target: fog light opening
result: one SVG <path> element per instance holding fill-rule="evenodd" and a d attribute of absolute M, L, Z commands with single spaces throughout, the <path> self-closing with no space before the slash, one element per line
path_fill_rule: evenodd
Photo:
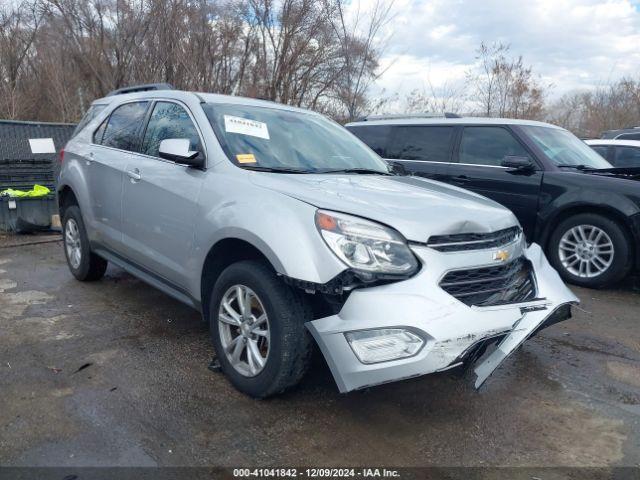
<path fill-rule="evenodd" d="M 350 332 L 345 333 L 345 336 L 354 353 L 361 363 L 370 364 L 406 358 L 411 357 L 417 354 L 425 343 L 421 337 L 414 333 L 408 330 L 399 328 L 383 329 L 366 330 Z"/>

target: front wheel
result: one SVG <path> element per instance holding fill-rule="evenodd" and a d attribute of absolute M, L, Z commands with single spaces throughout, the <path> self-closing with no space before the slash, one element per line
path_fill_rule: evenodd
<path fill-rule="evenodd" d="M 258 261 L 242 261 L 228 267 L 220 276 L 213 289 L 209 314 L 212 339 L 222 370 L 237 389 L 251 396 L 263 398 L 280 393 L 298 383 L 308 368 L 312 350 L 312 340 L 304 324 L 311 319 L 311 311 L 303 296 L 282 282 L 266 263 Z"/>
<path fill-rule="evenodd" d="M 566 281 L 581 286 L 592 288 L 599 288 L 606 287 L 620 280 L 629 272 L 632 262 L 632 247 L 625 232 L 618 223 L 601 215 L 585 213 L 576 215 L 561 222 L 554 231 L 550 238 L 548 249 L 548 255 L 552 264 Z"/>

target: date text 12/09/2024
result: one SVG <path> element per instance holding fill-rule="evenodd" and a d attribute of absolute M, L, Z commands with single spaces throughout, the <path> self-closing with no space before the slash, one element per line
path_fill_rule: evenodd
<path fill-rule="evenodd" d="M 399 470 L 383 468 L 306 468 L 302 469 L 292 468 L 240 468 L 232 470 L 234 478 L 400 478 Z"/>

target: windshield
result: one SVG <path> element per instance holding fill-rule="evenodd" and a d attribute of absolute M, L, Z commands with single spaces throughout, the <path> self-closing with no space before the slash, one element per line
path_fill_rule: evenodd
<path fill-rule="evenodd" d="M 366 173 L 389 173 L 389 168 L 385 162 L 344 128 L 319 115 L 297 112 L 265 107 L 225 104 L 207 104 L 204 109 L 225 152 L 234 163 L 240 167 L 259 170 L 278 171 L 289 173 L 322 173 L 332 171 L 354 170 Z"/>
<path fill-rule="evenodd" d="M 555 128 L 535 126 L 524 126 L 523 129 L 540 149 L 558 166 L 576 167 L 597 169 L 612 168 L 612 165 L 603 158 L 586 144 L 569 132 L 565 130 Z"/>

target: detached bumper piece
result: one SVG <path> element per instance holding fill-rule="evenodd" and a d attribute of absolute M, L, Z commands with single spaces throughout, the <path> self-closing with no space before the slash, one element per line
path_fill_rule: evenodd
<path fill-rule="evenodd" d="M 327 361 L 340 391 L 344 392 L 449 369 L 465 363 L 474 363 L 488 344 L 499 342 L 494 351 L 484 357 L 475 368 L 477 388 L 525 341 L 541 329 L 570 317 L 570 305 L 579 302 L 549 264 L 539 246 L 534 244 L 524 251 L 524 243 L 517 242 L 507 247 L 513 262 L 503 263 L 494 259 L 495 250 L 461 251 L 452 256 L 425 246 L 416 246 L 413 250 L 424 266 L 418 274 L 404 281 L 354 290 L 337 314 L 306 323 Z"/>

